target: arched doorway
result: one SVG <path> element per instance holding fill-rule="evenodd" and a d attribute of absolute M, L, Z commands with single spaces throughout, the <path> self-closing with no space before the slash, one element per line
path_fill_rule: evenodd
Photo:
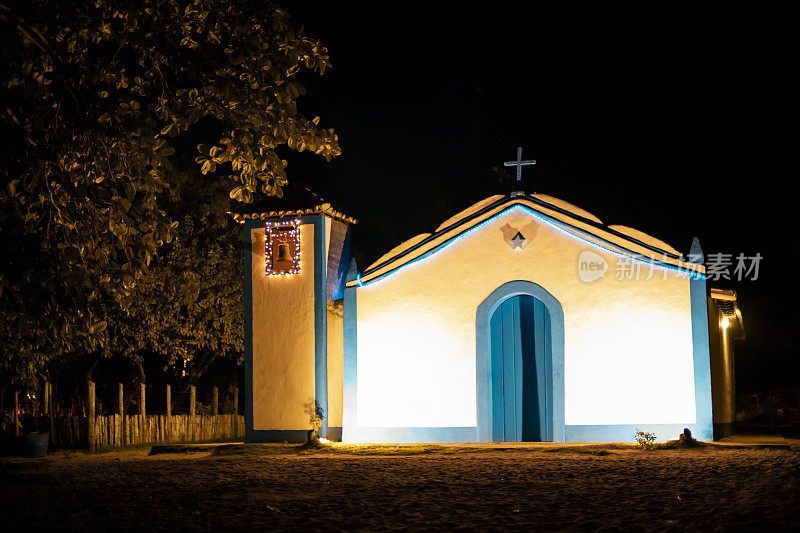
<path fill-rule="evenodd" d="M 524 441 L 552 441 L 552 421 L 548 416 L 548 401 L 552 396 L 551 364 L 552 356 L 551 328 L 549 312 L 541 301 L 526 293 L 505 299 L 494 312 L 490 321 L 491 351 L 492 440 L 505 442 Z"/>
<path fill-rule="evenodd" d="M 558 300 L 541 286 L 532 282 L 519 280 L 506 283 L 494 290 L 478 307 L 476 313 L 477 438 L 479 442 L 536 440 L 565 442 L 564 410 L 564 312 Z"/>

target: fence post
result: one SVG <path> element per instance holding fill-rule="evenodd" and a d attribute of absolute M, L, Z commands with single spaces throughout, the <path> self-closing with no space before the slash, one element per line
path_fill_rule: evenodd
<path fill-rule="evenodd" d="M 213 402 L 213 415 L 218 415 L 218 401 L 219 397 L 218 392 L 218 387 L 214 385 L 213 390 L 212 400 Z"/>
<path fill-rule="evenodd" d="M 230 389 L 233 395 L 231 423 L 231 437 L 234 438 L 238 437 L 238 386 L 231 386 Z"/>
<path fill-rule="evenodd" d="M 96 421 L 95 414 L 95 384 L 92 380 L 87 380 L 87 403 L 86 407 L 87 419 L 87 432 L 88 448 L 90 452 L 94 452 L 96 447 L 95 436 L 95 425 Z"/>
<path fill-rule="evenodd" d="M 55 449 L 56 441 L 55 421 L 53 392 L 52 385 L 49 380 L 45 382 L 46 398 L 46 410 L 49 420 L 49 445 L 51 449 Z"/>
<path fill-rule="evenodd" d="M 123 384 L 120 382 L 118 382 L 117 401 L 118 399 L 118 415 L 124 415 L 124 403 Z"/>
<path fill-rule="evenodd" d="M 20 434 L 19 427 L 19 391 L 15 390 L 14 395 L 14 432 L 15 436 Z"/>
<path fill-rule="evenodd" d="M 190 387 L 190 395 L 189 416 L 190 414 L 189 423 L 190 429 L 189 431 L 188 440 L 194 440 L 195 424 L 196 402 L 196 388 L 193 384 Z"/>
<path fill-rule="evenodd" d="M 171 385 L 167 383 L 166 388 L 166 415 L 164 425 L 164 442 L 173 442 L 172 427 L 173 426 L 171 417 L 172 413 L 171 406 Z"/>
<path fill-rule="evenodd" d="M 145 383 L 140 383 L 140 392 L 139 413 L 142 418 L 146 417 L 146 412 L 145 395 L 146 387 Z"/>
<path fill-rule="evenodd" d="M 125 423 L 124 400 L 124 392 L 122 382 L 117 382 L 117 402 L 118 404 L 117 409 L 118 413 L 115 416 L 115 444 L 118 446 L 123 446 L 127 444 L 125 437 Z M 117 416 L 118 418 L 118 424 L 117 421 Z"/>
<path fill-rule="evenodd" d="M 139 419 L 139 438 L 140 444 L 145 443 L 147 433 L 146 430 L 146 405 L 145 401 L 146 383 L 140 383 Z"/>
<path fill-rule="evenodd" d="M 191 416 L 195 416 L 196 412 L 196 387 L 193 385 L 190 386 L 189 413 Z"/>

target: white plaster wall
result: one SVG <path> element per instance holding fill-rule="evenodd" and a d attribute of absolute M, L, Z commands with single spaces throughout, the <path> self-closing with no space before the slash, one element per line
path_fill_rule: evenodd
<path fill-rule="evenodd" d="M 314 281 L 313 271 L 314 260 L 314 224 L 301 224 L 301 273 L 293 276 L 265 276 L 265 229 L 252 229 L 253 264 L 252 273 L 253 301 L 253 422 L 255 430 L 297 430 L 310 428 L 308 406 L 313 404 L 315 393 Z"/>
<path fill-rule="evenodd" d="M 672 272 L 657 268 L 648 282 L 649 267 L 643 265 L 641 280 L 621 281 L 614 279 L 619 256 L 576 239 L 542 222 L 524 250 L 516 253 L 503 238 L 500 228 L 507 223 L 519 230 L 537 219 L 519 209 L 510 211 L 440 251 L 377 282 L 357 289 L 358 348 L 357 359 L 357 425 L 361 427 L 456 427 L 477 425 L 475 330 L 476 308 L 491 292 L 507 281 L 530 280 L 542 286 L 561 302 L 565 317 L 565 420 L 567 425 L 670 423 L 691 423 L 695 421 L 693 358 L 689 281 Z M 587 284 L 578 277 L 578 256 L 586 249 L 600 254 L 610 265 L 605 278 Z"/>

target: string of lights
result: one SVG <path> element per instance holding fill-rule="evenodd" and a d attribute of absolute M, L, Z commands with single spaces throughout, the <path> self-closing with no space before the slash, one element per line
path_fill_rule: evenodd
<path fill-rule="evenodd" d="M 300 218 L 289 221 L 265 221 L 265 272 L 267 276 L 282 276 L 299 274 L 301 270 L 300 221 Z"/>

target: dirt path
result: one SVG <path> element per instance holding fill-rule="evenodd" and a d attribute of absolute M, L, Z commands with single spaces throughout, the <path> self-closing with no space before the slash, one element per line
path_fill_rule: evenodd
<path fill-rule="evenodd" d="M 176 530 L 369 529 L 410 528 L 416 529 L 487 528 L 518 529 L 707 530 L 800 529 L 800 453 L 783 450 L 661 450 L 653 452 L 615 448 L 606 452 L 539 449 L 381 456 L 322 453 L 303 455 L 243 447 L 220 454 L 199 453 L 146 456 L 147 449 L 89 455 L 78 452 L 63 452 L 38 460 L 0 459 L 0 520 L 13 528 L 123 530 L 141 529 Z"/>

